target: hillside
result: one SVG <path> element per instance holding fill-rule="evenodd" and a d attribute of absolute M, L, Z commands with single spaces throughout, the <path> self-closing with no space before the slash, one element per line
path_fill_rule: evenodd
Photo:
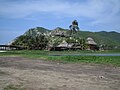
<path fill-rule="evenodd" d="M 51 31 L 42 27 L 35 27 L 37 28 L 32 28 L 25 32 L 24 35 L 31 36 L 42 35 L 40 34 L 48 33 Z"/>
<path fill-rule="evenodd" d="M 76 34 L 82 38 L 92 37 L 99 45 L 101 44 L 108 45 L 119 46 L 120 44 L 120 33 L 114 32 L 105 32 L 107 31 L 96 32 L 82 31 L 81 31 L 78 33 Z"/>
<path fill-rule="evenodd" d="M 103 45 L 107 47 L 113 48 L 120 49 L 120 33 L 116 32 L 108 32 L 104 31 L 98 32 L 82 31 L 80 31 L 78 32 L 72 36 L 79 38 L 85 39 L 85 40 L 89 37 L 93 38 L 95 42 L 96 42 L 98 46 Z M 34 37 L 39 35 L 43 35 L 49 39 L 49 44 L 54 43 L 57 39 L 59 43 L 60 42 L 62 42 L 60 41 L 65 40 L 65 37 L 69 37 L 70 30 L 69 32 L 69 30 L 58 27 L 57 28 L 53 30 L 49 30 L 42 27 L 36 27 L 38 28 L 34 28 L 30 29 L 23 34 L 23 36 L 30 36 Z M 19 38 L 20 37 L 16 38 L 19 39 Z"/>

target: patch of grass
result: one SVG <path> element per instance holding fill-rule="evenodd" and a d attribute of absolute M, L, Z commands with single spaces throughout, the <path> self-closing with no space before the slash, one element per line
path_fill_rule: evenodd
<path fill-rule="evenodd" d="M 0 76 L 5 75 L 9 75 L 5 72 L 0 70 Z"/>
<path fill-rule="evenodd" d="M 19 51 L 16 50 L 14 51 L 10 51 L 2 52 L 1 51 L 0 56 L 19 56 L 31 58 L 39 58 L 48 54 L 47 53 L 46 51 L 34 50 L 17 50 Z"/>
<path fill-rule="evenodd" d="M 11 84 L 7 86 L 3 89 L 6 90 L 27 90 L 24 88 L 20 85 L 15 85 Z"/>
<path fill-rule="evenodd" d="M 118 50 L 110 50 L 100 51 L 96 51 L 99 53 L 120 53 L 120 52 L 119 48 Z"/>
<path fill-rule="evenodd" d="M 114 52 L 120 53 L 119 51 L 112 51 L 114 50 L 108 51 L 101 51 L 103 52 L 99 51 L 94 52 L 92 51 L 48 51 L 32 50 L 17 50 L 19 51 L 14 51 L 0 52 L 0 56 L 11 56 L 11 55 L 24 57 L 29 58 L 38 58 L 43 59 L 56 61 L 57 60 L 68 63 L 81 63 L 79 62 L 87 63 L 91 63 L 106 64 L 111 64 L 116 66 L 120 66 L 120 56 L 69 56 L 71 55 L 65 56 L 49 56 L 49 54 L 80 54 L 84 53 L 82 54 L 93 53 L 116 53 Z"/>
<path fill-rule="evenodd" d="M 14 50 L 12 51 L 0 52 L 0 56 L 9 56 L 14 55 L 19 56 L 23 56 L 36 57 L 43 56 L 51 54 L 81 54 L 94 53 L 102 53 L 100 54 L 107 53 L 120 53 L 120 50 L 112 50 L 98 51 L 90 51 L 86 50 L 82 51 L 82 50 L 73 51 L 69 50 L 71 51 L 49 51 L 35 50 Z"/>
<path fill-rule="evenodd" d="M 91 63 L 104 64 L 109 64 L 117 66 L 120 66 L 120 56 L 58 56 L 60 57 L 56 56 L 51 56 L 47 58 L 50 60 L 54 60 L 52 61 L 57 60 L 68 63 L 81 63 L 79 62 L 87 63 Z"/>

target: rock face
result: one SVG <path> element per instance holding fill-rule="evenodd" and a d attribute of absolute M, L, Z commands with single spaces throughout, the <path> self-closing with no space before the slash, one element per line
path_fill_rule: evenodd
<path fill-rule="evenodd" d="M 38 28 L 33 28 L 28 30 L 28 31 L 24 33 L 24 35 L 31 36 L 35 36 L 40 35 L 47 34 L 51 31 L 50 30 L 40 27 L 36 27 Z"/>
<path fill-rule="evenodd" d="M 59 36 L 63 36 L 68 35 L 66 33 L 67 31 L 66 30 L 59 27 L 57 27 L 57 28 L 51 31 L 51 35 Z"/>

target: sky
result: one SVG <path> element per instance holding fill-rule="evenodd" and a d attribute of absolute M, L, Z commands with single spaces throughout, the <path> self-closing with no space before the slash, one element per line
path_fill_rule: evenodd
<path fill-rule="evenodd" d="M 28 29 L 38 27 L 43 27 L 51 30 L 56 28 L 57 27 L 66 28 L 64 29 L 69 29 L 69 26 L 73 20 L 77 20 L 79 24 L 79 27 L 81 31 L 93 31 L 91 32 L 105 31 L 109 32 L 111 31 L 115 31 L 120 33 L 120 0 L 0 0 L 0 44 L 6 44 L 15 38 L 25 33 Z"/>

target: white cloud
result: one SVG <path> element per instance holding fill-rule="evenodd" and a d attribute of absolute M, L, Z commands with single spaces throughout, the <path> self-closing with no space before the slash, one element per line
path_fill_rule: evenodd
<path fill-rule="evenodd" d="M 71 0 L 38 0 L 27 0 L 19 2 L 14 2 L 14 0 L 12 1 L 2 1 L 0 4 L 0 16 L 8 17 L 13 18 L 24 18 L 33 14 L 49 13 L 47 14 L 51 15 L 52 14 L 61 16 L 62 17 L 84 17 L 91 18 L 95 21 L 92 22 L 92 24 L 104 23 L 113 22 L 118 22 L 119 19 L 120 21 L 120 0 L 87 0 L 80 2 L 80 0 L 74 2 Z"/>

